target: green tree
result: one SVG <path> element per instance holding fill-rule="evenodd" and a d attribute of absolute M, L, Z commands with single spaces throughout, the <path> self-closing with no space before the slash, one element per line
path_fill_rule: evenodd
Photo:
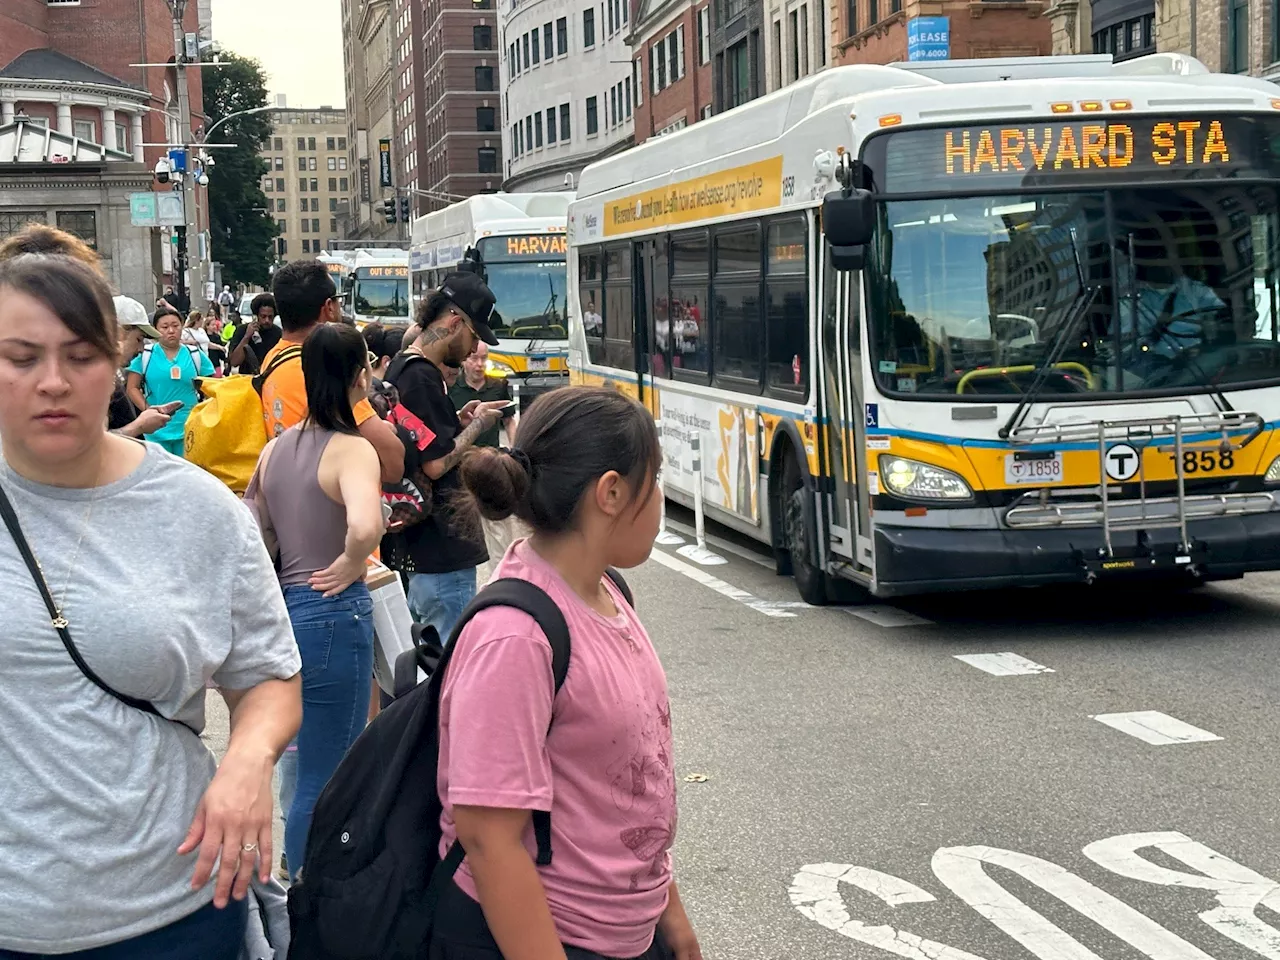
<path fill-rule="evenodd" d="M 274 256 L 274 239 L 278 233 L 269 198 L 261 190 L 261 180 L 270 168 L 257 152 L 268 139 L 273 127 L 268 113 L 232 117 L 215 130 L 207 142 L 233 144 L 235 148 L 222 148 L 209 151 L 216 162 L 209 173 L 208 197 L 213 258 L 223 264 L 224 283 L 252 283 L 266 286 Z M 265 76 L 258 60 L 223 53 L 220 65 L 203 70 L 205 111 L 208 116 L 208 128 L 234 113 L 268 106 Z"/>

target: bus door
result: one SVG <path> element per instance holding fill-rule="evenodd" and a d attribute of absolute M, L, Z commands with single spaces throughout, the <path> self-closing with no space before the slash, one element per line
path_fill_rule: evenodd
<path fill-rule="evenodd" d="M 818 407 L 819 421 L 825 425 L 825 474 L 832 479 L 825 515 L 827 541 L 833 554 L 862 568 L 870 568 L 872 558 L 866 483 L 865 445 L 868 411 L 865 407 L 861 371 L 860 312 L 860 273 L 835 271 L 829 262 L 829 245 L 823 238 L 819 287 L 821 291 L 821 388 Z"/>
<path fill-rule="evenodd" d="M 655 240 L 650 239 L 634 242 L 633 247 L 632 282 L 633 293 L 634 367 L 637 377 L 638 400 L 652 411 L 655 418 L 659 416 L 656 393 L 653 388 L 653 365 L 650 358 L 652 317 L 652 307 L 654 303 L 654 268 Z"/>

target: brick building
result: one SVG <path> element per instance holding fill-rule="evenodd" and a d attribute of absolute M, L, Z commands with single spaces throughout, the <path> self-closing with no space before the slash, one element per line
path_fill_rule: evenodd
<path fill-rule="evenodd" d="M 763 36 L 765 28 L 765 5 L 763 0 L 715 0 L 712 6 L 710 45 L 713 68 L 713 105 L 715 113 L 723 112 L 761 96 L 766 90 L 766 68 Z"/>
<path fill-rule="evenodd" d="M 636 143 L 677 130 L 710 116 L 713 112 L 714 98 L 711 44 L 711 4 L 705 0 L 642 0 L 631 37 L 636 88 L 639 92 L 635 120 Z"/>
<path fill-rule="evenodd" d="M 1046 12 L 1053 25 L 1054 53 L 1107 53 L 1118 61 L 1157 52 L 1174 52 L 1194 56 L 1215 72 L 1248 74 L 1280 81 L 1280 0 L 1166 0 L 1159 4 L 1152 0 L 1057 0 Z"/>
<path fill-rule="evenodd" d="M 277 253 L 280 260 L 310 259 L 325 250 L 331 240 L 340 238 L 338 216 L 340 202 L 350 194 L 350 175 L 346 113 L 326 106 L 315 109 L 281 107 L 271 112 L 272 134 L 259 151 L 270 169 L 261 183 L 280 231 L 277 241 Z"/>
<path fill-rule="evenodd" d="M 119 82 L 122 87 L 148 92 L 150 107 L 142 112 L 142 135 L 146 143 L 170 142 L 177 137 L 176 123 L 166 126 L 166 110 L 177 112 L 175 71 L 161 67 L 132 67 L 133 63 L 167 63 L 174 58 L 172 18 L 165 0 L 96 0 L 91 4 L 50 3 L 45 0 L 3 0 L 0 4 L 0 71 L 28 52 L 45 50 L 68 57 Z M 193 117 L 198 124 L 202 116 L 200 72 L 192 69 L 188 74 Z M 64 119 L 94 119 L 80 109 L 84 104 L 59 100 Z M 192 2 L 186 8 L 184 26 L 190 33 L 199 30 L 199 4 Z M 104 117 L 99 107 L 97 121 L 105 136 L 114 134 L 116 120 Z M 147 148 L 146 160 L 151 163 L 159 156 L 160 148 Z M 121 112 L 137 112 L 121 106 Z"/>
<path fill-rule="evenodd" d="M 828 64 L 830 54 L 825 7 L 828 0 L 765 0 L 766 29 L 765 34 L 766 89 L 772 91 L 824 69 Z"/>
<path fill-rule="evenodd" d="M 493 0 L 410 0 L 422 4 L 423 91 L 419 108 L 419 137 L 424 139 L 422 164 L 417 173 L 419 187 L 435 196 L 420 198 L 420 212 L 443 208 L 454 200 L 500 189 L 503 177 L 503 141 L 497 18 Z"/>
<path fill-rule="evenodd" d="M 414 190 L 419 189 L 419 176 L 426 159 L 426 139 L 420 131 L 422 94 L 424 79 L 424 58 L 423 9 L 421 4 L 412 0 L 395 0 L 390 11 L 394 19 L 391 29 L 392 58 L 391 96 L 393 103 L 393 149 L 397 166 L 396 177 L 399 186 Z M 416 212 L 421 206 L 421 198 L 415 195 L 413 206 Z"/>
<path fill-rule="evenodd" d="M 946 33 L 945 56 L 939 59 L 957 59 L 1048 55 L 1052 52 L 1051 23 L 1043 14 L 1048 4 L 1042 0 L 831 0 L 829 11 L 833 64 L 875 63 L 882 64 L 908 60 L 908 23 L 918 17 L 946 17 L 940 32 Z"/>

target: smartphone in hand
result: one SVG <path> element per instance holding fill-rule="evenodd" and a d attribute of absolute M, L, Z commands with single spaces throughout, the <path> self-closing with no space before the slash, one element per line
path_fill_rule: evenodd
<path fill-rule="evenodd" d="M 156 409 L 168 416 L 171 416 L 184 406 L 184 401 L 177 400 L 157 406 Z"/>

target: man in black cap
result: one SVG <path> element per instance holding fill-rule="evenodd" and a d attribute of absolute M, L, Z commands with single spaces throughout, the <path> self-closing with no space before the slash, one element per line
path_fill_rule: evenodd
<path fill-rule="evenodd" d="M 496 299 L 485 283 L 474 274 L 453 273 L 421 304 L 416 319 L 422 330 L 415 343 L 391 362 L 385 377 L 396 386 L 401 404 L 436 435 L 424 449 L 415 452 L 418 468 L 431 485 L 430 509 L 423 520 L 389 536 L 403 541 L 384 546 L 384 556 L 401 556 L 401 567 L 410 575 L 408 599 L 414 621 L 435 626 L 443 642 L 447 641 L 457 619 L 476 592 L 476 567 L 489 559 L 479 524 L 470 525 L 458 519 L 456 496 L 460 486 L 457 467 L 464 453 L 500 419 L 506 401 L 486 403 L 474 400 L 456 412 L 446 390 L 442 369 L 459 367 L 481 341 L 495 346 L 498 342 L 489 325 Z"/>

